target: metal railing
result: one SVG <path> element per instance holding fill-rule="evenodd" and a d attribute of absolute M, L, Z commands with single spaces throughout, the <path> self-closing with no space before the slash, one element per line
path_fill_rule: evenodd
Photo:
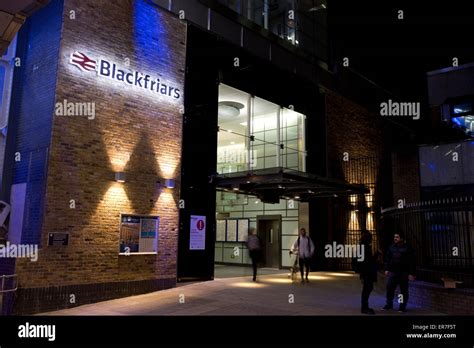
<path fill-rule="evenodd" d="M 463 282 L 463 287 L 474 287 L 474 261 L 473 257 L 474 245 L 474 202 L 473 197 L 454 198 L 428 201 L 424 202 L 410 203 L 401 208 L 389 208 L 382 211 L 385 247 L 391 242 L 393 233 L 399 231 L 404 233 L 408 242 L 414 247 L 416 255 L 418 279 L 440 284 L 443 278 L 448 278 Z"/>
<path fill-rule="evenodd" d="M 18 289 L 17 276 L 16 274 L 12 275 L 4 275 L 0 276 L 0 315 L 4 314 L 3 313 L 3 309 L 4 295 L 6 293 L 14 292 Z"/>

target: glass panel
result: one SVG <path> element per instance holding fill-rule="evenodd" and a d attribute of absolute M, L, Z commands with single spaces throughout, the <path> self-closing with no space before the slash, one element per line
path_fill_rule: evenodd
<path fill-rule="evenodd" d="M 253 22 L 261 26 L 263 26 L 264 3 L 264 0 L 245 0 L 243 6 L 243 11 L 242 15 L 243 15 L 248 19 Z"/>
<path fill-rule="evenodd" d="M 251 142 L 252 156 L 252 162 L 251 164 L 253 169 L 261 169 L 265 168 L 264 166 L 265 146 L 265 142 L 262 140 L 255 139 L 255 141 Z"/>
<path fill-rule="evenodd" d="M 218 117 L 219 132 L 218 133 L 218 144 L 217 173 L 229 173 L 247 170 L 247 164 L 250 159 L 248 145 L 247 126 L 248 94 L 224 85 L 220 85 L 219 90 Z"/>
<path fill-rule="evenodd" d="M 466 133 L 470 136 L 474 136 L 474 116 L 464 116 L 462 117 L 453 117 L 452 119 L 453 123 L 463 130 Z"/>
<path fill-rule="evenodd" d="M 265 141 L 268 143 L 276 143 L 277 139 L 277 130 L 275 129 L 273 130 L 269 130 L 265 132 Z M 276 116 L 275 118 L 275 124 L 276 122 Z"/>
<path fill-rule="evenodd" d="M 277 153 L 277 149 L 278 145 L 272 144 L 268 144 L 268 142 L 265 146 L 265 156 L 276 156 Z"/>
<path fill-rule="evenodd" d="M 287 140 L 299 139 L 298 138 L 298 127 L 296 126 L 291 126 L 286 128 L 286 136 Z"/>
<path fill-rule="evenodd" d="M 265 157 L 265 168 L 269 168 L 276 167 L 277 165 L 276 160 L 276 156 L 273 156 L 269 157 Z"/>
<path fill-rule="evenodd" d="M 453 113 L 456 114 L 460 114 L 470 112 L 472 112 L 472 104 L 469 102 L 465 103 L 463 103 L 454 105 L 453 108 Z"/>
<path fill-rule="evenodd" d="M 3 103 L 3 99 L 5 80 L 6 70 L 4 66 L 1 63 L 0 66 L 0 111 Z"/>
<path fill-rule="evenodd" d="M 294 140 L 292 141 L 287 141 L 286 146 L 288 153 L 293 153 L 298 151 L 300 147 L 299 146 L 299 142 Z"/>
<path fill-rule="evenodd" d="M 287 157 L 287 165 L 289 168 L 296 169 L 298 168 L 298 157 L 297 153 L 292 153 L 294 154 L 288 154 Z"/>
<path fill-rule="evenodd" d="M 277 166 L 277 155 L 280 151 L 280 166 L 302 170 L 301 159 L 304 152 L 304 138 L 300 136 L 304 133 L 304 116 L 292 110 L 281 109 L 278 105 L 257 97 L 250 98 L 249 94 L 222 84 L 219 87 L 218 122 L 219 127 L 218 140 L 218 154 L 217 173 L 224 173 L 247 171 L 248 164 L 253 170 L 275 167 Z M 216 195 L 217 210 L 228 218 L 254 218 L 258 215 L 263 215 L 266 211 L 280 214 L 284 217 L 288 215 L 286 201 L 282 200 L 280 204 L 262 204 L 257 198 L 244 195 L 237 195 L 231 192 L 222 192 Z M 298 210 L 290 211 L 290 215 L 297 217 Z M 247 114 L 250 107 L 253 112 L 249 120 Z M 278 125 L 278 112 L 280 108 L 280 125 Z M 279 147 L 278 142 L 284 145 L 283 150 Z M 250 222 L 255 224 L 255 220 Z"/>
<path fill-rule="evenodd" d="M 304 157 L 304 115 L 303 115 L 292 110 L 283 109 L 281 120 L 281 141 L 285 148 L 281 152 L 281 163 L 283 167 L 304 171 L 304 167 L 303 163 Z"/>
<path fill-rule="evenodd" d="M 298 235 L 298 221 L 287 221 L 283 220 L 282 223 L 282 235 L 292 235 L 296 237 L 293 237 L 293 241 L 295 240 Z"/>

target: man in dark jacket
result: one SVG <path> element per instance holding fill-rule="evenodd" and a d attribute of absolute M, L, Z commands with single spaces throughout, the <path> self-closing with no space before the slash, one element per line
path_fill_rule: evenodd
<path fill-rule="evenodd" d="M 408 300 L 408 284 L 409 280 L 415 280 L 415 259 L 414 250 L 404 241 L 403 236 L 399 233 L 394 233 L 394 242 L 387 251 L 385 267 L 385 274 L 388 278 L 387 285 L 386 304 L 383 308 L 383 310 L 389 310 L 393 308 L 393 300 L 395 291 L 398 285 L 400 286 L 400 290 L 401 296 L 398 301 L 399 303 L 399 312 L 406 312 L 406 307 Z"/>
<path fill-rule="evenodd" d="M 256 281 L 257 273 L 257 265 L 259 260 L 261 256 L 262 248 L 262 244 L 260 239 L 257 235 L 256 230 L 255 228 L 250 228 L 247 243 L 247 247 L 249 251 L 249 255 L 252 261 L 253 273 L 253 281 Z"/>
<path fill-rule="evenodd" d="M 364 253 L 363 261 L 357 261 L 356 268 L 358 273 L 360 273 L 360 279 L 362 280 L 363 286 L 361 298 L 361 313 L 366 314 L 375 314 L 374 310 L 369 307 L 369 298 L 370 294 L 374 288 L 373 283 L 377 281 L 377 265 L 375 257 L 373 256 L 371 242 L 372 244 L 372 236 L 370 232 L 364 231 L 361 236 L 360 241 L 360 245 L 363 246 L 363 255 Z"/>

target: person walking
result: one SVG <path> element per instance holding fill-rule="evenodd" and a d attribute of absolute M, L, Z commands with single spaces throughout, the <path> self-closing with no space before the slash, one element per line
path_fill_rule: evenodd
<path fill-rule="evenodd" d="M 394 243 L 389 248 L 387 252 L 385 266 L 385 274 L 388 278 L 387 283 L 386 304 L 383 308 L 383 310 L 389 310 L 393 309 L 394 292 L 399 284 L 401 296 L 399 299 L 399 312 L 406 312 L 406 308 L 409 296 L 409 287 L 408 283 L 415 280 L 415 255 L 414 251 L 406 242 L 401 233 L 394 233 Z"/>
<path fill-rule="evenodd" d="M 262 244 L 260 238 L 257 236 L 255 228 L 250 228 L 247 243 L 247 247 L 249 251 L 249 255 L 252 261 L 253 273 L 253 281 L 256 281 L 257 273 L 257 266 L 258 262 L 260 259 L 262 251 Z"/>
<path fill-rule="evenodd" d="M 362 281 L 363 285 L 361 297 L 361 313 L 366 314 L 375 314 L 374 310 L 369 307 L 369 297 L 374 287 L 373 283 L 374 284 L 377 280 L 377 263 L 375 258 L 372 252 L 372 235 L 369 231 L 364 231 L 361 236 L 360 240 L 360 244 L 363 249 L 363 257 L 362 261 L 356 261 L 357 272 L 360 274 L 360 278 Z"/>
<path fill-rule="evenodd" d="M 304 281 L 309 282 L 308 276 L 310 268 L 310 262 L 315 250 L 314 244 L 309 236 L 307 236 L 305 228 L 301 228 L 299 237 L 297 239 L 294 243 L 291 248 L 292 253 L 298 252 L 300 273 L 301 273 L 301 282 L 304 283 Z M 304 278 L 304 270 L 306 267 L 306 275 Z"/>

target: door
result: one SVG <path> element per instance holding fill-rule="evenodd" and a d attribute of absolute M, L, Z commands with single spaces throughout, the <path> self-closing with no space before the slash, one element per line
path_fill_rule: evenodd
<path fill-rule="evenodd" d="M 262 259 L 261 261 L 264 267 L 275 268 L 280 268 L 281 249 L 280 244 L 281 216 L 257 216 L 257 234 L 261 239 L 263 243 L 262 247 L 263 251 Z"/>

